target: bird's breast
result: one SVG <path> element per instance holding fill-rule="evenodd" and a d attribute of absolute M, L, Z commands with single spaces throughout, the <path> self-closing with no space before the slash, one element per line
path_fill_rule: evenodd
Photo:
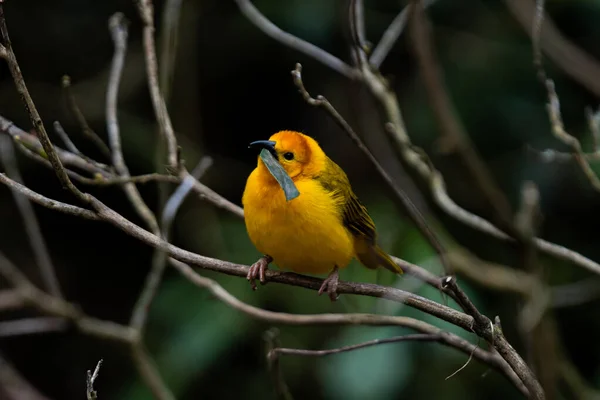
<path fill-rule="evenodd" d="M 288 203 L 281 188 L 276 184 L 266 184 L 256 178 L 256 169 L 249 177 L 243 197 L 244 212 L 246 227 L 251 240 L 259 251 L 272 257 L 279 267 L 301 273 L 321 274 L 330 272 L 334 266 L 345 268 L 354 255 L 353 238 L 342 222 L 338 204 L 322 187 L 317 181 L 310 179 L 299 180 L 295 183 L 301 195 Z"/>

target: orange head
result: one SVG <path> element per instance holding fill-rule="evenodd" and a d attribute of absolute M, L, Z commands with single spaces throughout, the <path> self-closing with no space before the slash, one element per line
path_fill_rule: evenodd
<path fill-rule="evenodd" d="M 251 147 L 258 147 L 265 148 L 270 151 L 293 180 L 303 176 L 308 177 L 312 177 L 319 174 L 323 167 L 326 160 L 326 155 L 314 139 L 299 132 L 284 130 L 276 133 L 271 136 L 268 141 L 258 141 L 251 143 Z M 270 175 L 260 157 L 258 159 L 258 168 L 263 169 L 266 173 Z"/>

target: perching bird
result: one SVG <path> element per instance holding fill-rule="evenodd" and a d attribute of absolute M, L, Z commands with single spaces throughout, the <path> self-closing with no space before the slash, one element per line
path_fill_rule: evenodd
<path fill-rule="evenodd" d="M 288 269 L 298 273 L 320 274 L 329 273 L 319 291 L 319 295 L 326 291 L 333 302 L 337 297 L 338 269 L 345 268 L 354 256 L 365 266 L 372 269 L 382 266 L 395 273 L 402 274 L 402 270 L 376 243 L 376 233 L 373 221 L 354 193 L 345 172 L 325 154 L 316 141 L 310 137 L 296 131 L 280 131 L 268 139 L 254 142 L 249 146 L 268 150 L 272 154 L 292 180 L 301 194 L 288 202 L 281 186 L 259 156 L 257 166 L 248 177 L 242 200 L 247 231 L 252 242 L 264 256 L 251 266 L 247 278 L 256 290 L 255 279 L 259 278 L 265 284 L 265 272 L 272 260 L 282 269 Z"/>

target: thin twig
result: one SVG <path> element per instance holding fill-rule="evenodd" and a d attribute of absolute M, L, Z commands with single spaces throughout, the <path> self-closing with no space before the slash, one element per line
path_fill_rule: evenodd
<path fill-rule="evenodd" d="M 112 322 L 100 320 L 87 316 L 76 306 L 57 297 L 49 295 L 35 287 L 27 278 L 4 254 L 0 252 L 0 276 L 3 276 L 13 287 L 17 292 L 25 304 L 35 307 L 39 311 L 50 316 L 58 317 L 72 321 L 81 332 L 101 338 L 127 343 L 133 342 L 136 337 L 135 332 L 129 328 Z"/>
<path fill-rule="evenodd" d="M 93 372 L 93 374 L 89 369 L 87 372 L 86 384 L 86 388 L 87 400 L 92 400 L 97 399 L 97 392 L 94 388 L 94 383 L 98 377 L 100 368 L 103 362 L 103 359 L 100 359 L 97 364 Z"/>
<path fill-rule="evenodd" d="M 48 162 L 48 157 L 44 149 L 37 136 L 27 132 L 13 124 L 12 121 L 0 116 L 0 132 L 8 135 L 12 138 L 14 142 L 46 160 Z M 110 169 L 104 164 L 93 161 L 88 158 L 84 158 L 78 155 L 55 146 L 53 146 L 61 161 L 65 167 L 75 167 L 91 174 L 103 177 L 111 175 Z"/>
<path fill-rule="evenodd" d="M 91 220 L 100 220 L 101 218 L 97 214 L 92 211 L 79 207 L 57 201 L 44 196 L 9 178 L 4 173 L 0 173 L 0 182 L 14 190 L 18 191 L 29 199 L 37 204 L 62 213 Z"/>
<path fill-rule="evenodd" d="M 143 379 L 148 385 L 155 398 L 159 400 L 175 400 L 175 396 L 165 384 L 159 374 L 154 362 L 141 342 L 137 342 L 133 344 L 131 353 L 134 362 Z"/>
<path fill-rule="evenodd" d="M 533 62 L 540 80 L 546 89 L 548 98 L 547 109 L 553 134 L 558 139 L 571 148 L 573 157 L 578 164 L 592 186 L 595 190 L 600 191 L 600 180 L 589 164 L 589 156 L 585 154 L 578 139 L 566 132 L 562 119 L 560 108 L 560 101 L 555 89 L 554 82 L 548 78 L 543 61 L 541 45 L 541 35 L 545 12 L 544 8 L 545 4 L 545 0 L 536 0 L 536 6 L 531 35 L 533 52 Z M 598 151 L 597 144 L 598 130 L 592 115 L 588 111 L 588 120 L 592 133 L 592 137 L 594 141 L 594 152 Z"/>
<path fill-rule="evenodd" d="M 0 291 L 0 311 L 8 311 L 18 309 L 23 307 L 24 303 L 22 298 L 17 290 L 13 289 L 5 289 Z"/>
<path fill-rule="evenodd" d="M 174 75 L 174 68 L 178 45 L 179 22 L 183 0 L 166 0 L 162 17 L 161 42 L 160 69 L 160 88 L 166 103 L 168 104 L 168 100 L 170 96 L 172 82 Z"/>
<path fill-rule="evenodd" d="M 565 73 L 597 96 L 600 96 L 600 63 L 593 57 L 565 37 L 563 35 L 545 12 L 543 15 L 543 27 L 539 31 L 539 48 L 551 58 L 555 65 L 562 69 Z M 532 22 L 536 17 L 536 0 L 504 0 L 507 7 L 524 30 L 529 35 L 536 31 L 532 26 Z"/>
<path fill-rule="evenodd" d="M 243 15 L 256 26 L 267 35 L 276 40 L 289 47 L 307 55 L 332 69 L 349 78 L 353 79 L 357 77 L 355 69 L 336 57 L 316 46 L 293 35 L 280 29 L 262 14 L 253 4 L 250 0 L 235 0 L 235 1 Z"/>
<path fill-rule="evenodd" d="M 89 125 L 85 117 L 79 108 L 72 90 L 71 80 L 69 76 L 65 75 L 62 79 L 62 84 L 69 107 L 71 111 L 74 115 L 83 133 L 100 151 L 107 159 L 111 159 L 111 153 L 109 148 L 106 144 Z"/>
<path fill-rule="evenodd" d="M 115 50 L 112 63 L 106 98 L 106 119 L 107 129 L 111 151 L 113 164 L 119 175 L 125 178 L 130 178 L 130 174 L 125 162 L 121 146 L 120 131 L 117 115 L 118 92 L 123 69 L 126 52 L 128 32 L 127 23 L 122 13 L 115 13 L 109 20 L 109 28 L 114 44 Z M 145 203 L 136 187 L 133 183 L 124 183 L 123 188 L 133 207 L 149 228 L 155 233 L 159 232 L 158 224 L 154 215 Z"/>
<path fill-rule="evenodd" d="M 293 397 L 285 381 L 279 360 L 278 354 L 275 350 L 280 347 L 279 336 L 279 330 L 276 328 L 271 328 L 264 333 L 263 338 L 266 344 L 266 357 L 268 369 L 270 373 L 277 398 L 284 400 L 292 400 Z"/>
<path fill-rule="evenodd" d="M 418 62 L 428 96 L 441 133 L 445 143 L 446 151 L 454 151 L 458 154 L 486 202 L 490 205 L 493 211 L 493 215 L 500 227 L 514 237 L 518 238 L 519 232 L 514 228 L 512 218 L 513 213 L 506 197 L 497 185 L 492 176 L 476 151 L 462 125 L 452 102 L 444 85 L 441 68 L 436 59 L 431 37 L 431 28 L 424 9 L 423 0 L 413 0 L 414 10 L 411 20 L 411 35 L 413 44 L 412 48 Z"/>
<path fill-rule="evenodd" d="M 590 183 L 595 190 L 600 191 L 600 180 L 591 167 L 583 151 L 580 143 L 578 139 L 566 132 L 561 116 L 560 103 L 553 81 L 548 78 L 545 82 L 548 97 L 547 110 L 550 120 L 553 135 L 558 139 L 568 146 L 572 148 L 574 158 Z"/>
<path fill-rule="evenodd" d="M 65 169 L 57 153 L 54 149 L 40 116 L 28 90 L 12 47 L 4 15 L 4 11 L 2 3 L 0 3 L 0 35 L 3 41 L 3 46 L 6 60 L 14 82 L 26 109 L 35 130 L 38 134 L 38 138 L 47 156 L 53 167 L 54 171 L 63 187 L 69 189 L 80 201 L 87 202 L 86 196 L 74 186 L 67 174 Z"/>
<path fill-rule="evenodd" d="M 397 336 L 389 338 L 380 339 L 376 339 L 357 344 L 345 346 L 339 348 L 324 350 L 311 350 L 291 348 L 274 348 L 272 351 L 282 355 L 306 356 L 315 357 L 319 357 L 342 353 L 379 345 L 384 344 L 389 344 L 407 341 L 423 341 L 427 342 L 434 341 L 441 341 L 441 335 L 435 334 L 408 334 L 410 335 Z"/>
<path fill-rule="evenodd" d="M 56 275 L 56 271 L 51 258 L 42 233 L 34 210 L 28 198 L 15 190 L 12 190 L 13 197 L 22 217 L 27 235 L 36 263 L 40 270 L 42 278 L 49 292 L 55 296 L 63 298 L 59 281 Z M 10 138 L 3 136 L 0 139 L 0 161 L 4 166 L 7 176 L 14 181 L 22 184 L 23 180 L 19 171 L 17 161 L 15 157 L 13 144 Z"/>
<path fill-rule="evenodd" d="M 80 151 L 72 141 L 58 120 L 53 123 L 54 130 L 64 144 L 67 150 L 82 157 L 82 153 Z"/>
<path fill-rule="evenodd" d="M 474 347 L 473 352 L 472 351 L 469 355 L 469 357 L 465 363 L 459 368 L 451 374 L 446 377 L 445 380 L 451 379 L 451 378 L 455 376 L 461 371 L 465 369 L 471 361 L 473 357 L 474 350 L 478 347 Z"/>
<path fill-rule="evenodd" d="M 32 318 L 26 318 L 1 322 L 0 323 L 0 337 L 20 336 L 44 333 L 52 332 L 63 331 L 67 328 L 68 324 L 66 320 L 62 318 L 50 317 L 36 317 Z"/>
<path fill-rule="evenodd" d="M 129 325 L 138 330 L 143 330 L 147 317 L 151 303 L 157 292 L 166 264 L 167 255 L 159 248 L 155 250 L 161 254 L 156 254 L 150 271 L 147 276 L 143 289 L 135 305 Z M 170 240 L 170 233 L 171 225 L 179 208 L 193 187 L 196 179 L 200 179 L 212 164 L 212 159 L 209 157 L 204 157 L 198 164 L 190 176 L 186 177 L 173 193 L 167 202 L 162 213 L 161 224 L 161 235 L 163 240 L 167 242 Z"/>
<path fill-rule="evenodd" d="M 378 69 L 384 61 L 387 56 L 402 33 L 406 25 L 414 3 L 410 3 L 404 7 L 398 15 L 394 19 L 383 34 L 378 44 L 377 44 L 370 57 L 369 62 L 373 67 Z M 425 0 L 422 6 L 427 7 L 433 4 L 437 0 Z"/>
<path fill-rule="evenodd" d="M 154 110 L 155 115 L 160 129 L 161 135 L 167 143 L 168 161 L 169 167 L 176 171 L 179 167 L 178 147 L 175 134 L 159 84 L 158 77 L 158 67 L 154 35 L 155 31 L 154 22 L 154 8 L 152 0 L 135 0 L 137 4 L 140 17 L 144 25 L 143 38 L 144 52 L 146 64 L 148 85 Z"/>
<path fill-rule="evenodd" d="M 551 299 L 551 307 L 558 308 L 576 306 L 600 299 L 600 282 L 596 279 L 587 279 L 576 282 L 552 287 L 550 295 Z"/>

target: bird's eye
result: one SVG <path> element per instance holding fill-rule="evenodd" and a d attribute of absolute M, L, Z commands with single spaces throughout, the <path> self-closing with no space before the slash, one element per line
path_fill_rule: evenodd
<path fill-rule="evenodd" d="M 283 154 L 283 156 L 286 160 L 290 161 L 288 160 L 293 160 L 294 156 L 295 155 L 291 152 L 287 152 Z"/>

